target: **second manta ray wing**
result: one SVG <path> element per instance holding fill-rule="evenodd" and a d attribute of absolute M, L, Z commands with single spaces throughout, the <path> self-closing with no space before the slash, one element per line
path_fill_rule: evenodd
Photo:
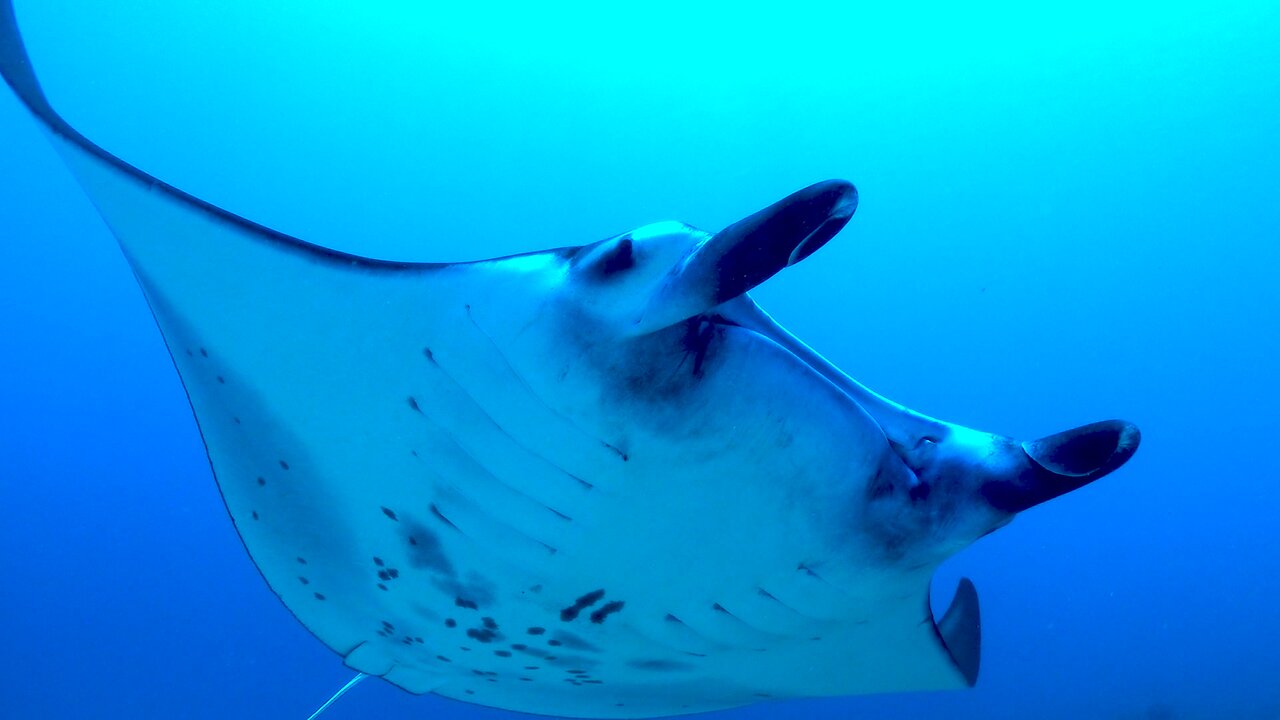
<path fill-rule="evenodd" d="M 1025 509 L 1108 474 L 1132 456 L 1140 439 L 1134 425 L 1111 420 L 1024 443 L 927 418 L 868 391 L 773 322 L 744 294 L 780 270 L 811 255 L 845 226 L 858 203 L 852 184 L 833 180 L 810 186 L 712 235 L 679 223 L 658 223 L 594 243 L 484 261 L 437 265 L 379 261 L 326 250 L 239 218 L 150 177 L 89 142 L 50 108 L 30 68 L 10 5 L 0 6 L 0 72 L 44 128 L 118 239 L 156 318 L 188 394 L 223 498 L 251 557 L 272 589 L 305 626 L 352 667 L 405 688 L 525 712 L 583 717 L 660 716 L 738 706 L 763 699 L 965 687 L 978 676 L 978 595 L 966 580 L 940 619 L 927 606 L 929 579 L 942 560 Z"/>

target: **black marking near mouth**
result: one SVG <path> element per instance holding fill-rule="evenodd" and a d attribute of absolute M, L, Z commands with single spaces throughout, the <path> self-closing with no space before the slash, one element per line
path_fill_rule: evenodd
<path fill-rule="evenodd" d="M 727 326 L 750 330 L 719 313 L 710 313 L 697 316 L 694 319 L 698 321 L 711 324 Z"/>
<path fill-rule="evenodd" d="M 701 378 L 703 374 L 703 368 L 706 355 L 714 336 L 714 323 L 709 322 L 705 317 L 700 315 L 692 318 L 686 322 L 685 334 L 682 339 L 681 343 L 686 355 L 693 355 L 692 374 L 695 378 Z"/>

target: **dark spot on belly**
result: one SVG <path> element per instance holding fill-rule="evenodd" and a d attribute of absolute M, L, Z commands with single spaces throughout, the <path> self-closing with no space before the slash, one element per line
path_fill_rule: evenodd
<path fill-rule="evenodd" d="M 411 396 L 407 400 L 411 409 L 415 411 L 420 413 L 421 410 L 415 398 Z"/>
<path fill-rule="evenodd" d="M 530 635 L 541 635 L 546 632 L 545 628 L 535 626 L 528 628 L 526 632 Z"/>
<path fill-rule="evenodd" d="M 326 600 L 326 596 L 318 592 L 316 592 L 315 594 L 314 592 L 314 597 L 318 600 L 322 601 Z"/>
<path fill-rule="evenodd" d="M 256 480 L 257 485 L 260 486 L 265 486 L 266 482 L 265 478 L 259 476 Z"/>
<path fill-rule="evenodd" d="M 477 605 L 474 601 L 460 597 L 455 598 L 456 607 L 468 609 L 477 609 Z"/>
<path fill-rule="evenodd" d="M 455 574 L 455 569 L 446 554 L 438 536 L 420 524 L 407 518 L 405 520 L 408 537 L 410 565 L 416 568 L 425 569 L 452 578 Z"/>
<path fill-rule="evenodd" d="M 576 619 L 582 610 L 596 603 L 604 596 L 605 592 L 603 589 L 598 589 L 581 596 L 570 606 L 565 608 L 560 611 L 560 617 L 562 621 L 568 622 Z"/>
<path fill-rule="evenodd" d="M 392 510 L 384 506 L 385 507 L 381 507 L 381 511 L 390 519 L 394 521 L 398 521 L 397 514 Z"/>
<path fill-rule="evenodd" d="M 288 462 L 282 459 L 278 461 L 281 468 L 285 470 L 289 470 L 290 466 L 289 466 Z"/>
<path fill-rule="evenodd" d="M 499 627 L 496 622 L 492 617 L 482 617 L 482 624 L 486 629 L 495 630 Z"/>
<path fill-rule="evenodd" d="M 603 623 L 608 616 L 623 609 L 625 603 L 622 601 L 611 601 L 602 606 L 590 615 L 590 619 L 592 623 L 599 624 Z"/>
<path fill-rule="evenodd" d="M 452 618 L 448 618 L 444 621 L 445 627 L 453 628 L 457 626 L 457 621 Z"/>

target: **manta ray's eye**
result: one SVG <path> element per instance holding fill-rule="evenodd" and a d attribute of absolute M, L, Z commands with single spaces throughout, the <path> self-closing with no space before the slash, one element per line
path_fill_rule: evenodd
<path fill-rule="evenodd" d="M 607 277 L 631 268 L 635 263 L 633 243 L 632 238 L 626 237 L 615 243 L 599 260 L 597 266 L 601 275 Z"/>

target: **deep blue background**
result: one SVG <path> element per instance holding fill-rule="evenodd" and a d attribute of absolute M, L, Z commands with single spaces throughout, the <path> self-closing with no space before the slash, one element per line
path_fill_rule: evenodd
<path fill-rule="evenodd" d="M 1280 300 L 1280 13 L 1273 2 L 1153 4 L 1078 3 L 1016 7 L 863 9 L 833 3 L 757 10 L 661 3 L 588 10 L 562 7 L 424 10 L 411 3 L 277 5 L 49 0 L 17 6 L 34 60 L 54 104 L 92 139 L 150 173 L 246 216 L 327 246 L 385 257 L 446 261 L 591 241 L 653 220 L 680 219 L 713 230 L 811 181 L 843 175 L 860 185 L 863 206 L 844 234 L 754 294 L 782 322 L 863 382 L 923 412 L 981 428 L 1029 438 L 1115 415 L 1138 422 L 1145 434 L 1140 454 L 1116 476 L 1035 510 L 947 563 L 935 593 L 946 597 L 960 573 L 975 578 L 983 599 L 985 656 L 981 683 L 971 692 L 812 701 L 750 708 L 724 717 L 1145 718 L 1159 704 L 1186 718 L 1280 717 L 1276 461 Z M 351 674 L 289 616 L 256 575 L 223 511 L 177 378 L 128 268 L 96 214 L 16 101 L 0 92 L 0 698 L 0 717 L 302 718 Z M 366 682 L 327 716 L 471 718 L 511 716 Z"/>

